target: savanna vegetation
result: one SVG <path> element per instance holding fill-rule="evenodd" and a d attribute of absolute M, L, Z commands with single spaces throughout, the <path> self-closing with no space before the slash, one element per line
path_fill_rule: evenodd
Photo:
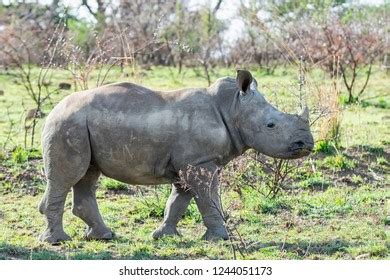
<path fill-rule="evenodd" d="M 390 259 L 390 110 L 389 77 L 388 5 L 363 5 L 342 1 L 243 1 L 232 6 L 226 1 L 192 1 L 119 1 L 119 5 L 106 1 L 82 1 L 81 7 L 88 15 L 82 18 L 66 1 L 54 0 L 50 5 L 12 1 L 0 5 L 0 259 Z M 106 223 L 117 235 L 113 241 L 86 241 L 82 238 L 85 225 L 71 213 L 71 196 L 67 200 L 64 216 L 65 231 L 74 239 L 57 246 L 38 243 L 37 237 L 44 228 L 44 219 L 36 208 L 45 188 L 40 136 L 45 117 L 60 100 L 73 92 L 117 81 L 128 81 L 163 90 L 187 87 L 206 87 L 220 77 L 234 76 L 237 68 L 248 68 L 257 80 L 261 91 L 268 100 L 283 111 L 294 112 L 307 104 L 311 112 L 311 125 L 316 142 L 314 152 L 306 158 L 292 161 L 272 159 L 250 151 L 227 165 L 221 174 L 223 213 L 230 235 L 230 241 L 208 242 L 201 240 L 204 227 L 195 203 L 191 204 L 179 226 L 182 236 L 153 240 L 150 235 L 162 220 L 170 186 L 142 186 L 128 185 L 103 176 L 99 179 L 98 202 Z M 242 22 L 242 30 L 233 39 L 229 27 Z M 226 20 L 223 15 L 227 9 L 235 9 L 234 15 Z"/>

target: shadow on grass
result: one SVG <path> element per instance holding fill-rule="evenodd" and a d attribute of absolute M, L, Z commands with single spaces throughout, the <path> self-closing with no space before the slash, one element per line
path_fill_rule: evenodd
<path fill-rule="evenodd" d="M 326 258 L 327 257 L 331 257 L 337 253 L 348 253 L 347 248 L 353 247 L 361 245 L 361 243 L 353 243 L 343 240 L 337 239 L 320 242 L 299 241 L 295 243 L 283 242 L 270 242 L 266 243 L 256 242 L 248 245 L 244 252 L 249 253 L 253 253 L 257 251 L 266 251 L 272 249 L 278 251 L 292 253 L 296 255 L 301 258 L 304 258 L 310 255 L 317 254 L 322 255 Z"/>
<path fill-rule="evenodd" d="M 129 246 L 134 246 L 134 250 L 130 254 L 126 254 L 118 257 L 121 259 L 139 260 L 168 259 L 188 259 L 189 256 L 180 249 L 190 249 L 200 245 L 199 244 L 198 240 L 183 240 L 177 237 L 171 237 L 167 236 L 160 239 L 145 243 L 135 243 L 130 239 L 122 237 L 117 237 L 115 240 L 119 243 L 125 244 L 129 244 Z M 167 251 L 169 251 L 169 255 L 158 255 L 154 252 L 157 250 L 160 251 L 161 248 L 166 248 Z"/>
<path fill-rule="evenodd" d="M 39 248 L 29 249 L 24 247 L 12 245 L 4 242 L 0 243 L 0 260 L 13 260 L 17 259 L 28 260 L 36 259 L 49 260 L 54 260 L 65 259 L 65 255 L 59 253 L 54 250 L 41 249 Z"/>
<path fill-rule="evenodd" d="M 348 249 L 354 247 L 362 246 L 362 243 L 354 242 L 353 243 L 340 239 L 334 239 L 321 242 L 299 241 L 295 243 L 281 242 L 268 242 L 264 243 L 260 242 L 253 243 L 248 245 L 247 248 L 242 250 L 244 256 L 254 253 L 258 251 L 263 251 L 275 259 L 279 259 L 282 252 L 291 254 L 286 258 L 290 259 L 292 258 L 301 259 L 309 258 L 310 255 L 321 255 L 321 259 L 334 258 L 334 255 L 344 255 L 349 254 Z M 124 256 L 120 258 L 127 259 L 184 259 L 188 259 L 189 255 L 184 252 L 181 254 L 181 250 L 166 257 L 153 254 L 153 251 L 150 251 L 141 247 L 139 250 L 135 250 L 132 255 Z M 172 245 L 179 249 L 189 249 L 199 245 L 199 243 L 195 241 L 182 241 Z M 227 241 L 225 246 L 231 246 Z M 158 242 L 154 244 L 158 247 Z M 194 259 L 194 256 L 190 257 Z"/>
<path fill-rule="evenodd" d="M 130 239 L 121 237 L 117 237 L 112 241 L 106 241 L 109 243 L 115 242 L 115 243 L 134 247 L 133 251 L 129 254 L 119 255 L 113 255 L 112 252 L 107 251 L 95 252 L 83 252 L 82 246 L 79 248 L 69 249 L 62 246 L 53 246 L 49 249 L 40 247 L 32 248 L 28 248 L 7 243 L 8 242 L 0 242 L 0 260 L 80 260 L 99 260 L 122 259 L 137 260 L 160 259 L 186 259 L 189 257 L 185 253 L 173 252 L 168 256 L 162 256 L 154 253 L 156 247 L 174 247 L 178 249 L 190 249 L 197 245 L 196 241 L 186 241 L 176 240 L 172 238 L 165 238 L 156 241 L 144 243 L 135 243 Z"/>
<path fill-rule="evenodd" d="M 183 259 L 194 258 L 194 255 L 190 256 L 180 249 L 190 249 L 200 244 L 195 241 L 188 241 L 160 240 L 153 242 L 152 244 L 148 243 L 131 244 L 131 241 L 127 239 L 118 239 L 119 243 L 126 243 L 130 246 L 137 246 L 131 254 L 119 256 L 115 256 L 110 252 L 105 251 L 96 253 L 81 252 L 76 249 L 69 250 L 65 250 L 61 248 L 57 250 L 53 246 L 53 250 L 39 248 L 30 249 L 5 243 L 0 243 L 0 260 L 12 260 L 16 259 L 33 260 L 62 260 L 66 259 L 85 260 L 123 259 L 132 260 L 172 259 Z M 311 255 L 321 255 L 321 258 L 332 258 L 336 254 L 348 254 L 348 249 L 352 247 L 357 247 L 363 245 L 360 243 L 353 243 L 339 239 L 335 239 L 322 242 L 299 241 L 295 243 L 271 242 L 255 242 L 247 244 L 246 248 L 242 250 L 244 255 L 259 252 L 270 253 L 275 256 L 275 259 L 280 259 L 280 252 L 289 253 L 293 258 L 302 259 L 308 258 Z M 155 247 L 164 246 L 165 241 L 179 250 L 172 252 L 168 256 L 155 255 Z M 227 242 L 225 246 L 230 246 Z"/>
<path fill-rule="evenodd" d="M 86 252 L 79 252 L 75 249 L 69 250 L 65 250 L 59 247 L 53 246 L 53 249 L 35 248 L 30 249 L 25 247 L 17 246 L 2 242 L 0 245 L 0 260 L 65 260 L 69 259 L 82 260 L 86 259 L 91 260 L 98 260 L 113 259 L 112 253 L 108 252 L 90 253 Z"/>

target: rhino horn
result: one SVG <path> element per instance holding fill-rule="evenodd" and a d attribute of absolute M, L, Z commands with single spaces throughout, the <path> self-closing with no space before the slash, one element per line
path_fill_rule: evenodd
<path fill-rule="evenodd" d="M 309 121 L 309 110 L 307 106 L 305 106 L 302 110 L 300 114 L 299 113 L 299 117 L 306 121 Z"/>

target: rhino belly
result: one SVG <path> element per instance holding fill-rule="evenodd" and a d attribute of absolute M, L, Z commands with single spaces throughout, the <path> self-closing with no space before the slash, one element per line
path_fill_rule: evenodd
<path fill-rule="evenodd" d="M 88 124 L 92 154 L 93 159 L 99 167 L 103 174 L 114 179 L 131 184 L 145 184 L 143 185 L 170 183 L 175 180 L 176 174 L 171 163 L 171 157 L 170 150 L 173 140 L 163 135 L 157 135 L 148 132 L 144 126 L 131 125 L 118 122 L 103 122 Z"/>

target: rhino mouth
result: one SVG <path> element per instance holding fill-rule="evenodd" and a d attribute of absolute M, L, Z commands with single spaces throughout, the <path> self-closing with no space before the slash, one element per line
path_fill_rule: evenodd
<path fill-rule="evenodd" d="M 297 158 L 303 157 L 308 155 L 312 152 L 314 145 L 314 143 L 313 142 L 309 142 L 297 141 L 298 142 L 294 142 L 288 149 L 289 156 L 288 157 L 292 159 Z"/>
<path fill-rule="evenodd" d="M 309 155 L 312 151 L 312 149 L 304 148 L 298 148 L 290 151 L 293 157 L 294 156 L 301 157 L 301 156 L 305 156 Z"/>
<path fill-rule="evenodd" d="M 287 152 L 275 155 L 272 157 L 283 159 L 297 159 L 302 157 L 307 156 L 312 152 L 312 149 L 306 148 L 297 148 L 293 150 L 289 149 Z"/>

